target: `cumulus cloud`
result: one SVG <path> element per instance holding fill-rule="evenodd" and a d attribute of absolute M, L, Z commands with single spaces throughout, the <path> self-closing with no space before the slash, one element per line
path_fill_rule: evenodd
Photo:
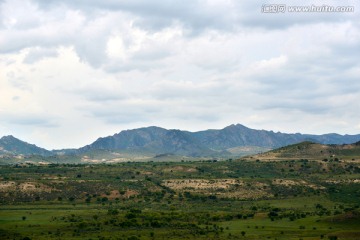
<path fill-rule="evenodd" d="M 48 128 L 58 127 L 58 125 L 53 117 L 49 116 L 45 113 L 40 114 L 38 113 L 26 113 L 25 111 L 13 112 L 1 112 L 0 110 L 1 122 L 4 124 L 17 126 L 21 125 L 24 126 L 36 127 L 38 126 Z"/>
<path fill-rule="evenodd" d="M 358 6 L 357 2 L 353 0 L 342 1 L 341 4 L 337 1 L 329 0 L 319 2 L 315 2 L 310 0 L 294 1 L 268 1 L 265 3 L 254 1 L 217 1 L 187 0 L 180 3 L 174 0 L 166 1 L 157 0 L 152 2 L 139 0 L 133 1 L 116 1 L 110 0 L 100 1 L 86 1 L 76 0 L 74 1 L 62 1 L 61 3 L 71 8 L 80 10 L 88 14 L 93 14 L 96 10 L 120 12 L 127 12 L 137 17 L 134 22 L 142 28 L 154 31 L 170 26 L 176 22 L 180 23 L 193 34 L 195 33 L 202 32 L 206 29 L 212 29 L 230 31 L 236 29 L 240 26 L 257 27 L 272 29 L 281 28 L 285 28 L 293 25 L 317 23 L 322 22 L 334 22 L 350 20 L 354 20 L 359 16 L 358 12 L 346 14 L 338 14 L 336 15 L 324 13 L 297 13 L 295 14 L 287 12 L 280 14 L 260 14 L 264 4 L 284 4 L 288 6 L 309 6 L 313 5 L 320 6 L 326 5 L 331 6 Z M 37 0 L 40 6 L 47 8 L 60 5 L 57 1 Z"/>
<path fill-rule="evenodd" d="M 126 128 L 154 125 L 192 130 L 221 127 L 238 122 L 252 127 L 292 132 L 323 133 L 327 132 L 356 133 L 360 115 L 354 110 L 359 108 L 360 85 L 358 78 L 360 71 L 359 56 L 360 44 L 359 1 L 342 1 L 340 5 L 352 5 L 356 8 L 354 13 L 287 13 L 271 14 L 261 13 L 262 2 L 253 1 L 139 1 L 100 1 L 8 0 L 0 2 L 0 70 L 0 103 L 1 129 L 8 134 L 11 130 L 41 146 L 52 148 L 77 147 L 87 144 L 98 137 L 112 134 Z M 327 4 L 337 6 L 340 2 L 327 0 L 319 2 L 294 0 L 282 3 L 289 5 Z"/>
<path fill-rule="evenodd" d="M 24 63 L 31 64 L 32 64 L 43 59 L 51 57 L 57 57 L 58 55 L 56 49 L 49 49 L 37 48 L 33 48 L 35 49 L 30 49 L 30 51 L 29 51 L 24 59 Z"/>

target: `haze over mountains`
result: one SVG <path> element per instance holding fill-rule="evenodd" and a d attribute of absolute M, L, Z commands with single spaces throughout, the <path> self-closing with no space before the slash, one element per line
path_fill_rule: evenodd
<path fill-rule="evenodd" d="M 360 141 L 360 134 L 356 135 L 341 135 L 333 133 L 321 135 L 301 134 L 299 133 L 291 134 L 262 130 L 257 130 L 248 128 L 240 124 L 231 125 L 219 130 L 208 130 L 193 132 L 171 129 L 170 130 L 154 126 L 122 131 L 112 136 L 103 137 L 88 145 L 78 149 L 74 149 L 56 150 L 50 151 L 22 141 L 12 136 L 5 136 L 0 139 L 0 155 L 36 155 L 47 156 L 61 154 L 84 154 L 88 152 L 99 150 L 105 150 L 117 152 L 138 153 L 142 153 L 151 155 L 166 154 L 170 154 L 195 157 L 206 156 L 237 156 L 251 154 L 305 141 L 310 141 L 325 144 L 348 144 Z"/>

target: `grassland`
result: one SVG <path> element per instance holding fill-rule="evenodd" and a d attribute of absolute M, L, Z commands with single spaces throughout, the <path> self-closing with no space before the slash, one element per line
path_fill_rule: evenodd
<path fill-rule="evenodd" d="M 112 164 L 52 164 L 44 165 L 22 164 L 0 166 L 0 239 L 191 239 L 360 239 L 360 163 L 354 158 L 343 159 L 327 158 L 311 159 L 243 160 L 176 162 L 166 162 L 166 156 L 161 156 L 161 162 L 128 162 Z"/>

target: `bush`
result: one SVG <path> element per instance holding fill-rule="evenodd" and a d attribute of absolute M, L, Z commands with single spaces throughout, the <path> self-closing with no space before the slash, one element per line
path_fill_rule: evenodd
<path fill-rule="evenodd" d="M 127 239 L 129 240 L 139 240 L 139 238 L 135 236 L 132 236 Z"/>

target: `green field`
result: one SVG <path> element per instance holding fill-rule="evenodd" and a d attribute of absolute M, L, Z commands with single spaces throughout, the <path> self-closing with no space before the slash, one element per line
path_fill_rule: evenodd
<path fill-rule="evenodd" d="M 148 162 L 88 165 L 84 164 L 61 164 L 39 165 L 25 164 L 0 166 L 0 239 L 241 239 L 360 239 L 360 164 L 356 161 L 324 161 L 300 159 L 298 160 L 264 161 L 244 160 L 177 162 Z"/>

